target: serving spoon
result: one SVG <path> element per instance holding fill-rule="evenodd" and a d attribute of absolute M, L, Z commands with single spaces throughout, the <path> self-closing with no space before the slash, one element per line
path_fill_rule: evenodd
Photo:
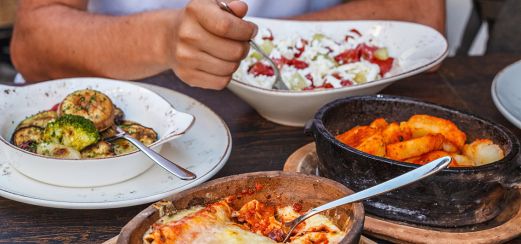
<path fill-rule="evenodd" d="M 450 156 L 444 156 L 428 163 L 418 168 L 413 170 L 387 181 L 372 187 L 325 204 L 310 210 L 305 214 L 289 222 L 284 223 L 285 227 L 290 227 L 283 242 L 287 242 L 296 226 L 305 220 L 318 213 L 346 204 L 359 201 L 385 193 L 407 185 L 420 180 L 429 176 L 447 167 L 452 160 Z"/>
<path fill-rule="evenodd" d="M 275 81 L 272 87 L 273 88 L 280 90 L 289 90 L 289 89 L 283 81 L 280 72 L 280 70 L 275 62 L 252 40 L 254 39 L 250 39 L 249 41 L 249 45 L 258 52 L 262 55 L 262 57 L 268 61 L 272 67 L 274 71 L 275 77 Z M 221 1 L 217 1 L 218 6 L 223 10 L 224 10 L 236 16 L 234 12 L 230 9 L 227 3 Z"/>
<path fill-rule="evenodd" d="M 144 153 L 147 156 L 157 164 L 172 174 L 183 180 L 192 180 L 196 178 L 196 175 L 190 171 L 184 168 L 165 158 L 158 153 L 144 145 L 137 139 L 131 136 L 125 131 L 119 127 L 115 126 L 117 134 L 107 140 L 112 141 L 121 138 L 125 139 L 131 143 Z"/>

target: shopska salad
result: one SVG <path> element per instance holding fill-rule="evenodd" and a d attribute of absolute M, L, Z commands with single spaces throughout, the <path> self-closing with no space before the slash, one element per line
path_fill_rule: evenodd
<path fill-rule="evenodd" d="M 355 29 L 349 30 L 341 41 L 317 32 L 309 38 L 298 36 L 283 38 L 276 38 L 269 29 L 261 29 L 255 40 L 260 46 L 279 66 L 283 80 L 290 89 L 296 91 L 322 89 L 337 88 L 370 82 L 384 77 L 393 68 L 394 59 L 390 57 L 387 48 L 376 44 L 374 40 L 365 37 Z M 233 77 L 236 80 L 267 89 L 271 88 L 275 80 L 274 71 L 267 61 L 263 59 L 260 53 L 250 49 L 250 53 L 243 61 Z"/>

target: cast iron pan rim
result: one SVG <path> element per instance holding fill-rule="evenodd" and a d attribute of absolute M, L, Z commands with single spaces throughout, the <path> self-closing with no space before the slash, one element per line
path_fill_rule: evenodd
<path fill-rule="evenodd" d="M 384 162 L 389 164 L 407 168 L 417 168 L 419 165 L 407 163 L 376 156 L 357 150 L 342 143 L 335 138 L 325 127 L 323 120 L 324 115 L 330 110 L 340 105 L 346 104 L 353 101 L 387 101 L 398 102 L 402 104 L 412 104 L 419 105 L 446 111 L 455 114 L 460 114 L 482 122 L 492 127 L 495 127 L 508 138 L 511 145 L 511 150 L 503 159 L 489 164 L 473 167 L 466 167 L 448 168 L 441 171 L 445 172 L 462 173 L 467 173 L 492 170 L 499 168 L 501 165 L 509 162 L 515 158 L 519 151 L 520 145 L 519 141 L 510 130 L 500 124 L 494 123 L 471 113 L 461 111 L 453 108 L 426 102 L 416 99 L 407 97 L 399 96 L 376 94 L 378 95 L 369 95 L 348 97 L 335 100 L 325 105 L 317 112 L 313 121 L 313 125 L 318 133 L 325 137 L 327 141 L 340 148 L 349 152 L 367 157 L 371 159 Z"/>

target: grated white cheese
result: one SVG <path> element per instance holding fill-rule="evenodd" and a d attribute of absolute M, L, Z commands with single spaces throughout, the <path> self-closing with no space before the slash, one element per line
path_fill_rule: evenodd
<path fill-rule="evenodd" d="M 281 76 L 288 87 L 292 90 L 300 90 L 314 88 L 321 88 L 327 84 L 335 88 L 337 88 L 351 84 L 360 84 L 380 79 L 380 66 L 363 59 L 359 61 L 345 64 L 340 64 L 335 61 L 334 57 L 348 50 L 354 49 L 360 44 L 367 44 L 373 46 L 381 47 L 377 41 L 370 37 L 360 36 L 353 32 L 345 32 L 351 37 L 346 40 L 336 40 L 321 33 L 317 33 L 312 36 L 306 37 L 296 35 L 283 38 L 278 38 L 272 35 L 270 31 L 262 27 L 255 40 L 265 51 L 269 53 L 270 58 L 277 60 L 284 58 L 288 60 L 296 59 L 307 63 L 308 67 L 302 69 L 298 69 L 290 65 L 284 64 L 281 69 Z M 250 54 L 241 64 L 238 70 L 234 73 L 233 78 L 251 85 L 268 89 L 272 87 L 275 80 L 275 76 L 255 75 L 249 72 L 249 68 L 258 61 L 268 66 L 270 64 L 261 58 L 260 54 L 250 49 Z M 267 39 L 273 37 L 273 41 Z M 304 52 L 300 52 L 304 46 Z M 308 41 L 305 44 L 303 40 Z M 351 82 L 342 82 L 345 80 Z M 312 81 L 307 78 L 311 77 Z"/>

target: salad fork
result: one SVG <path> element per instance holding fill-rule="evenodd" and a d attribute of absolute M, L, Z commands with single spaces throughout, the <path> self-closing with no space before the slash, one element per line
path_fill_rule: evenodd
<path fill-rule="evenodd" d="M 273 88 L 280 90 L 289 90 L 289 89 L 282 79 L 280 72 L 280 70 L 276 63 L 270 58 L 268 54 L 266 54 L 252 39 L 250 40 L 249 41 L 249 45 L 255 50 L 261 54 L 263 58 L 267 60 L 273 68 L 275 76 L 275 81 L 272 87 Z M 234 12 L 230 9 L 227 3 L 220 1 L 217 2 L 221 9 L 226 11 L 236 16 Z"/>
<path fill-rule="evenodd" d="M 375 196 L 394 190 L 420 180 L 433 174 L 447 167 L 452 160 L 450 156 L 444 156 L 415 169 L 390 180 L 364 190 L 330 202 L 310 210 L 305 214 L 289 222 L 284 223 L 284 226 L 290 228 L 285 237 L 283 242 L 287 242 L 291 234 L 297 225 L 316 214 L 342 205 L 363 200 Z"/>

